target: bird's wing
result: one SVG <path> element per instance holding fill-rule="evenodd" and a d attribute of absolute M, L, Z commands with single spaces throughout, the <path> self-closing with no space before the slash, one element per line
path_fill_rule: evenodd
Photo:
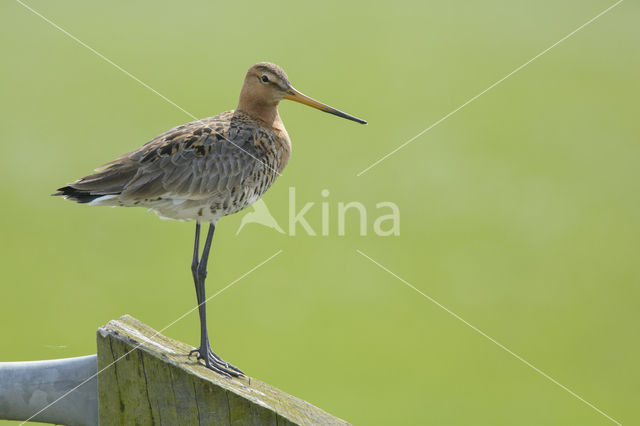
<path fill-rule="evenodd" d="M 95 173 L 80 179 L 69 186 L 76 190 L 93 195 L 119 194 L 119 199 L 123 201 L 168 197 L 186 199 L 202 199 L 224 194 L 255 178 L 266 165 L 259 159 L 254 142 L 264 130 L 244 122 L 238 123 L 223 114 L 217 116 L 181 125 L 155 138 L 137 150 L 129 153 L 97 169 Z"/>

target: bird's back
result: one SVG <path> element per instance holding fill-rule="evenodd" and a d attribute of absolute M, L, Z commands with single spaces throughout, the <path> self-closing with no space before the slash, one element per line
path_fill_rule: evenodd
<path fill-rule="evenodd" d="M 140 148 L 98 168 L 96 172 L 62 188 L 55 195 L 62 195 L 77 202 L 101 205 L 148 207 L 160 215 L 171 219 L 213 221 L 222 216 L 237 212 L 259 199 L 282 171 L 288 161 L 290 153 L 290 144 L 286 132 L 271 129 L 241 111 L 236 110 L 188 123 L 174 128 L 148 142 Z"/>

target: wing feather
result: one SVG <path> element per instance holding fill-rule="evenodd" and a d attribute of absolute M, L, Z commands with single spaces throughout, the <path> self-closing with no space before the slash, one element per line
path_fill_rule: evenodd
<path fill-rule="evenodd" d="M 247 118 L 235 123 L 233 110 L 213 117 L 181 125 L 151 140 L 140 148 L 96 169 L 97 173 L 84 177 L 69 185 L 73 189 L 91 195 L 102 195 L 119 194 L 118 199 L 123 202 L 144 199 L 153 199 L 161 197 L 170 197 L 182 199 L 204 199 L 219 196 L 222 200 L 234 189 L 253 181 L 265 165 L 256 159 L 258 154 L 253 143 L 259 132 L 265 131 L 256 124 L 247 123 Z"/>

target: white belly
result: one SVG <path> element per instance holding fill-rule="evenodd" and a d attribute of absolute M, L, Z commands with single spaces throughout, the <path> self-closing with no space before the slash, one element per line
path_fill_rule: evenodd
<path fill-rule="evenodd" d="M 128 200 L 122 201 L 118 195 L 109 195 L 97 198 L 88 205 L 135 207 L 145 207 L 156 214 L 163 219 L 167 219 L 183 221 L 192 221 L 196 220 L 202 222 L 214 223 L 223 216 L 234 213 L 243 209 L 254 203 L 261 197 L 258 193 L 247 198 L 244 202 L 242 206 L 231 206 L 227 209 L 212 207 L 220 204 L 210 199 L 190 200 L 170 198 L 162 198 L 150 200 L 141 200 L 133 202 Z"/>

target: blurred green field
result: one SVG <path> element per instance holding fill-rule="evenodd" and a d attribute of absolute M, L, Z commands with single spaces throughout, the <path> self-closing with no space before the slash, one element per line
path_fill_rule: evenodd
<path fill-rule="evenodd" d="M 264 199 L 282 226 L 288 221 L 288 188 L 295 185 L 297 203 L 316 202 L 306 219 L 318 230 L 321 222 L 320 201 L 330 202 L 333 226 L 338 201 L 360 201 L 374 212 L 377 201 L 394 201 L 402 211 L 400 237 L 359 236 L 357 216 L 349 216 L 346 236 L 288 235 L 251 223 L 236 235 L 243 213 L 221 220 L 217 230 L 207 286 L 209 296 L 279 250 L 284 252 L 208 303 L 213 349 L 249 373 L 355 424 L 380 425 L 604 425 L 613 423 L 357 253 L 359 249 L 623 424 L 639 424 L 639 360 L 640 138 L 640 43 L 639 5 L 626 1 L 359 178 L 356 174 L 612 4 L 606 1 L 368 2 L 99 2 L 29 0 L 31 6 L 199 118 L 234 108 L 246 68 L 263 59 L 280 64 L 300 91 L 369 121 L 366 127 L 287 101 L 279 109 L 294 144 L 291 163 Z M 196 304 L 190 270 L 193 224 L 164 221 L 141 209 L 90 208 L 48 196 L 54 189 L 190 118 L 12 0 L 0 3 L 0 42 L 2 46 L 0 192 L 2 203 L 0 237 L 2 361 L 47 359 L 95 353 L 95 329 L 127 312 L 160 330 Z M 164 331 L 166 335 L 194 344 L 199 340 L 196 312 Z"/>

